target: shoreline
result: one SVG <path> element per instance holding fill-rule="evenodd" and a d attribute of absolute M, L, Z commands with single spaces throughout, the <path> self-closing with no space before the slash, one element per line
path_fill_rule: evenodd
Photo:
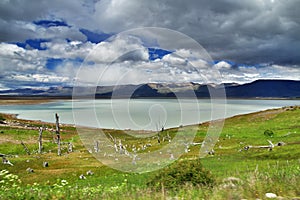
<path fill-rule="evenodd" d="M 38 98 L 30 99 L 26 97 L 24 97 L 17 99 L 6 99 L 4 100 L 0 95 L 0 106 L 19 105 L 25 105 L 40 104 L 53 102 L 62 101 L 72 101 L 72 99 L 46 98 Z M 47 124 L 49 124 L 54 125 L 54 120 L 53 122 L 31 119 L 19 118 L 17 113 L 1 113 L 0 111 L 0 116 L 9 116 L 8 118 L 12 120 L 15 120 L 26 123 Z M 277 107 L 267 109 L 259 110 L 247 113 L 239 114 L 234 115 L 225 117 L 224 120 L 234 117 L 244 115 L 263 112 L 269 110 L 280 110 L 287 109 L 295 107 L 299 107 L 300 105 L 292 105 L 288 106 Z M 135 131 L 154 131 L 152 130 L 146 130 L 126 129 L 104 128 L 95 127 L 81 126 L 87 128 L 109 130 L 124 131 L 128 130 Z M 255 98 L 257 99 L 235 99 L 238 100 L 291 100 L 300 101 L 297 99 L 259 99 Z M 188 124 L 183 126 L 189 126 L 205 124 L 212 122 L 210 121 L 205 121 L 194 124 Z M 76 127 L 76 124 L 65 123 L 61 123 L 62 125 L 72 127 Z M 172 127 L 167 128 L 169 129 L 179 128 L 181 126 L 176 126 Z M 0 125 L 2 124 L 3 125 L 0 120 Z M 233 99 L 227 99 L 230 100 L 235 100 Z M 145 99 L 147 98 L 142 98 Z M 216 120 L 211 120 L 214 121 Z"/>
<path fill-rule="evenodd" d="M 23 105 L 31 104 L 35 104 L 46 103 L 50 102 L 68 100 L 66 101 L 79 100 L 87 100 L 86 98 L 75 98 L 64 96 L 53 97 L 37 96 L 1 96 L 0 94 L 0 105 L 18 105 L 25 104 Z M 230 97 L 225 97 L 227 98 L 220 98 L 220 100 L 272 100 L 296 100 L 294 101 L 300 100 L 300 98 L 295 98 L 267 97 L 263 97 L 243 98 L 237 98 L 239 97 L 234 98 Z M 158 99 L 177 99 L 179 98 L 173 97 L 143 97 L 141 98 L 130 98 L 133 99 L 149 99 L 153 100 Z M 91 99 L 89 98 L 88 100 L 98 100 L 117 99 L 129 99 L 127 98 L 118 97 L 110 98 L 99 98 L 95 97 L 97 98 Z M 206 99 L 212 99 L 210 98 L 196 98 L 197 100 Z M 183 97 L 179 99 L 190 99 L 189 97 Z M 219 98 L 214 98 L 215 100 L 219 100 Z"/>
<path fill-rule="evenodd" d="M 36 126 L 28 126 L 29 124 L 34 125 L 32 124 L 39 125 L 47 125 L 54 126 L 56 122 L 47 122 L 39 120 L 33 120 L 17 118 L 18 114 L 17 114 L 0 113 L 0 127 L 2 126 L 6 126 L 18 128 L 31 129 L 38 129 L 38 127 Z M 299 109 L 300 105 L 295 105 L 293 106 L 286 106 L 278 108 L 275 108 L 257 111 L 243 114 L 239 114 L 232 116 L 224 118 L 224 121 L 234 118 L 256 114 L 271 112 L 283 112 L 289 110 Z M 101 128 L 82 126 L 78 126 L 81 128 L 93 129 L 97 129 L 113 131 L 124 131 L 145 132 L 154 132 L 156 131 L 146 130 L 122 129 L 105 128 Z M 221 119 L 217 119 L 215 120 L 202 122 L 202 123 L 186 125 L 182 127 L 185 127 L 196 126 L 207 125 L 211 122 L 220 120 Z M 77 128 L 75 124 L 59 123 L 64 127 L 72 127 Z M 176 127 L 171 127 L 164 130 L 171 130 L 179 128 L 183 128 L 180 126 Z M 3 121 L 1 121 L 1 117 L 6 119 Z"/>

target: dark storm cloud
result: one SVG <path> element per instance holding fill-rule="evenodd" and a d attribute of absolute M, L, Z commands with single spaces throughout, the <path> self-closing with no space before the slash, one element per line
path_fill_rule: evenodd
<path fill-rule="evenodd" d="M 184 33 L 195 39 L 208 50 L 215 60 L 223 59 L 232 60 L 238 63 L 256 63 L 261 62 L 285 64 L 300 64 L 300 54 L 300 12 L 298 12 L 300 1 L 296 0 L 252 0 L 248 1 L 226 0 L 216 0 L 212 1 L 202 0 L 167 0 L 163 1 L 159 0 L 148 1 L 144 0 L 119 1 L 113 0 L 92 1 L 1 1 L 0 6 L 0 13 L 1 41 L 10 41 L 23 40 L 34 36 L 36 30 L 25 23 L 40 20 L 46 20 L 51 16 L 79 29 L 108 33 L 114 33 L 137 27 L 148 26 L 158 26 L 173 29 Z M 85 40 L 85 36 L 76 37 Z"/>
<path fill-rule="evenodd" d="M 167 28 L 181 32 L 191 37 L 204 47 L 216 62 L 217 68 L 221 71 L 225 81 L 230 82 L 236 81 L 241 82 L 248 82 L 253 80 L 266 78 L 299 79 L 300 65 L 300 14 L 299 10 L 300 4 L 299 0 L 164 0 L 107 0 L 95 1 L 85 0 L 80 1 L 68 0 L 34 0 L 30 1 L 22 0 L 1 0 L 0 5 L 0 70 L 10 74 L 15 71 L 14 80 L 54 82 L 68 80 L 71 76 L 65 79 L 49 72 L 46 65 L 48 59 L 61 59 L 68 62 L 59 62 L 55 68 L 59 73 L 68 74 L 76 70 L 74 59 L 83 60 L 98 42 L 102 42 L 112 35 L 132 28 L 149 27 L 160 27 Z M 155 60 L 156 56 L 164 61 L 164 56 L 160 57 L 149 50 L 141 53 L 134 53 L 122 56 L 119 60 L 130 60 L 130 66 L 148 59 Z M 101 57 L 108 57 L 117 52 L 120 46 L 109 43 L 106 50 L 111 50 L 109 54 L 105 51 L 101 52 Z M 39 76 L 27 77 L 28 73 L 39 70 Z M 174 44 L 180 49 L 182 42 L 174 39 Z M 9 86 L 0 82 L 0 88 Z M 130 42 L 124 43 L 130 47 Z M 126 67 L 123 62 L 121 67 Z M 157 37 L 165 37 L 163 34 Z M 169 56 L 170 60 L 175 59 Z"/>
<path fill-rule="evenodd" d="M 78 22 L 82 22 L 86 16 L 89 10 L 85 9 L 85 12 L 81 12 L 84 10 L 84 4 L 83 2 L 68 0 L 63 1 L 55 0 L 51 1 L 43 0 L 34 0 L 30 1 L 22 0 L 7 0 L 3 1 L 0 1 L 0 42 L 19 42 L 28 39 L 43 38 L 41 37 L 49 38 L 54 37 L 58 38 L 63 37 L 67 37 L 66 34 L 71 35 L 70 39 L 85 40 L 86 38 L 79 30 L 76 24 L 70 24 L 70 27 L 61 28 L 56 26 L 41 26 L 41 24 L 36 22 L 62 22 L 57 25 L 67 25 L 64 19 L 73 19 L 72 23 L 77 23 L 76 18 L 78 19 L 78 13 L 80 16 Z"/>
<path fill-rule="evenodd" d="M 300 1 L 294 0 L 256 0 L 246 1 L 224 0 L 205 1 L 193 0 L 184 1 L 178 0 L 168 1 L 130 1 L 130 3 L 120 1 L 118 5 L 108 1 L 99 2 L 99 10 L 95 14 L 98 20 L 99 25 L 108 31 L 120 31 L 135 27 L 146 26 L 160 26 L 180 31 L 194 38 L 207 49 L 215 59 L 228 59 L 236 62 L 247 63 L 268 62 L 300 64 L 300 57 L 297 55 L 300 49 L 299 37 L 300 29 L 299 22 L 300 14 L 297 10 L 300 6 Z"/>
<path fill-rule="evenodd" d="M 9 0 L 7 1 L 5 0 L 0 2 L 0 18 L 6 21 L 16 20 L 23 21 L 28 21 L 33 20 L 41 16 L 47 9 L 47 5 L 45 1 L 31 1 L 13 0 Z"/>

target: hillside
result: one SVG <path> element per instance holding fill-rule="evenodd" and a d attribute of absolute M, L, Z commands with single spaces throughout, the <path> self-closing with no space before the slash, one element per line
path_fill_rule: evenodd
<path fill-rule="evenodd" d="M 171 84 L 155 83 L 151 83 L 136 85 L 103 86 L 98 86 L 96 89 L 91 87 L 80 87 L 76 88 L 77 93 L 79 98 L 83 97 L 87 94 L 95 94 L 96 98 L 151 98 L 166 98 L 185 97 L 197 96 L 199 98 L 209 98 L 211 93 L 220 93 L 221 88 L 225 88 L 226 96 L 229 98 L 300 98 L 300 81 L 282 80 L 258 80 L 251 83 L 244 84 L 228 83 L 221 85 L 210 84 L 204 85 L 193 83 L 175 83 Z M 28 88 L 9 90 L 4 90 L 0 91 L 1 98 L 10 96 L 13 97 L 23 96 L 40 97 L 55 97 L 72 98 L 73 87 L 52 87 L 48 89 Z"/>

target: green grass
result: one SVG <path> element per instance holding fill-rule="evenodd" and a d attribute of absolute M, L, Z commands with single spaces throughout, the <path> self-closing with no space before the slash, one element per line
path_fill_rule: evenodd
<path fill-rule="evenodd" d="M 63 156 L 56 156 L 57 147 L 53 140 L 53 132 L 45 131 L 43 136 L 44 154 L 36 154 L 37 147 L 38 130 L 29 130 L 20 128 L 0 127 L 0 153 L 10 155 L 9 159 L 15 166 L 0 164 L 2 170 L 7 170 L 11 174 L 19 176 L 5 178 L 6 175 L 0 175 L 0 184 L 1 190 L 0 199 L 129 199 L 160 199 L 166 197 L 176 197 L 186 199 L 245 199 L 265 198 L 265 193 L 272 192 L 287 199 L 300 196 L 300 190 L 298 186 L 300 181 L 300 107 L 293 109 L 278 109 L 238 116 L 227 119 L 219 139 L 214 148 L 216 155 L 209 155 L 200 160 L 205 169 L 210 171 L 215 180 L 213 187 L 202 185 L 196 185 L 184 184 L 175 190 L 166 188 L 160 184 L 161 189 L 150 187 L 148 183 L 154 180 L 159 183 L 164 180 L 157 179 L 159 173 L 163 173 L 163 170 L 142 174 L 121 172 L 107 167 L 94 158 L 83 145 L 74 127 L 63 126 L 62 141 L 66 143 L 71 141 L 75 145 L 73 153 L 67 153 L 67 145 L 63 143 Z M 110 134 L 129 146 L 149 143 L 153 145 L 143 152 L 158 150 L 169 142 L 158 145 L 156 139 L 142 138 L 136 138 L 126 135 L 122 131 L 104 130 L 105 134 Z M 187 126 L 182 129 L 171 129 L 161 133 L 161 137 L 169 134 L 173 138 L 176 134 L 183 135 L 188 135 L 196 131 L 195 142 L 203 141 L 208 127 L 207 123 L 197 126 Z M 248 145 L 268 145 L 267 139 L 275 144 L 282 141 L 287 145 L 280 147 L 276 147 L 271 151 L 264 149 L 251 149 L 247 151 L 241 150 Z M 190 147 L 190 152 L 181 156 L 180 160 L 198 159 L 200 145 Z M 21 123 L 25 123 L 32 127 L 41 126 L 42 122 L 31 122 L 20 120 Z M 26 144 L 33 154 L 27 155 L 20 143 L 21 140 Z M 91 176 L 86 175 L 86 180 L 79 179 L 80 174 L 85 174 L 89 169 L 95 173 Z M 235 177 L 240 180 L 232 184 L 223 180 L 229 177 Z M 271 137 L 264 135 L 265 130 L 272 130 L 275 134 Z M 49 167 L 45 168 L 41 165 L 45 161 L 49 162 Z M 34 173 L 26 173 L 28 167 L 34 169 Z M 5 115 L 1 115 L 5 119 L 18 121 Z M 54 128 L 53 124 L 46 124 L 50 128 Z"/>

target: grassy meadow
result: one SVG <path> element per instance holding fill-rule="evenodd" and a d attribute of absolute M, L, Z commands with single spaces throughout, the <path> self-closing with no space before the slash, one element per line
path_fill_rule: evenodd
<path fill-rule="evenodd" d="M 146 173 L 126 173 L 112 169 L 102 164 L 89 153 L 89 149 L 84 147 L 75 127 L 68 125 L 61 125 L 62 155 L 57 156 L 57 145 L 55 141 L 55 124 L 16 119 L 13 115 L 0 114 L 0 154 L 5 154 L 7 159 L 14 165 L 0 163 L 0 199 L 266 199 L 266 193 L 275 193 L 278 199 L 300 199 L 300 107 L 294 106 L 237 116 L 226 119 L 224 127 L 217 143 L 214 148 L 214 153 L 203 158 L 199 159 L 199 145 L 191 145 L 188 152 L 182 155 L 179 160 L 165 168 L 157 171 Z M 183 127 L 180 134 L 188 134 L 193 131 L 197 132 L 194 142 L 203 142 L 209 123 Z M 120 131 L 112 130 L 104 130 L 105 133 L 121 140 L 129 145 L 140 143 L 145 144 L 150 141 L 146 138 L 137 140 L 129 138 Z M 38 154 L 38 128 L 42 126 L 47 129 L 43 131 L 43 152 Z M 160 145 L 154 138 L 146 151 L 152 151 L 160 148 L 169 141 L 162 141 Z M 162 131 L 160 135 L 174 137 L 178 130 L 174 128 Z M 258 147 L 270 145 L 268 139 L 276 146 L 271 149 Z M 29 156 L 21 145 L 21 141 L 26 145 L 30 152 Z M 73 152 L 68 152 L 68 142 L 73 144 Z M 49 167 L 43 167 L 43 162 L 49 162 Z M 270 130 L 272 135 L 264 134 L 266 130 Z M 251 146 L 250 150 L 244 150 L 245 146 Z M 34 169 L 32 173 L 28 172 L 28 168 Z M 285 144 L 277 147 L 278 143 Z M 84 174 L 84 179 L 79 177 Z M 87 174 L 88 170 L 93 173 Z"/>

